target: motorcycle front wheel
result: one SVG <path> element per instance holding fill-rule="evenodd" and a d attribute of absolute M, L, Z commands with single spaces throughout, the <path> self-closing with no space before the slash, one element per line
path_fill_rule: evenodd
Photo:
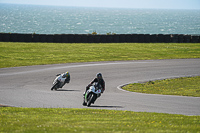
<path fill-rule="evenodd" d="M 53 89 L 57 90 L 57 88 L 58 82 L 56 82 L 51 89 L 52 91 Z"/>
<path fill-rule="evenodd" d="M 87 107 L 88 105 L 88 107 L 92 104 L 90 103 L 94 103 L 95 99 L 95 95 L 94 94 L 90 94 L 88 97 Z"/>

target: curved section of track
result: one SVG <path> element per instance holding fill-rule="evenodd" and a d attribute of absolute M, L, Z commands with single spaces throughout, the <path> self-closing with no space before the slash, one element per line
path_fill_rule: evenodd
<path fill-rule="evenodd" d="M 124 91 L 117 89 L 117 86 L 127 83 L 136 82 L 175 77 L 192 76 L 200 75 L 200 59 L 174 59 L 172 60 L 155 60 L 133 61 L 98 62 L 84 63 L 74 63 L 50 65 L 33 66 L 10 68 L 4 68 L 0 69 L 0 104 L 18 107 L 25 107 L 64 108 L 88 108 L 83 106 L 82 105 L 82 95 L 86 85 L 95 77 L 96 73 L 101 72 L 106 82 L 106 92 L 89 108 L 102 109 L 125 110 L 134 111 L 168 113 L 190 115 L 200 115 L 200 97 L 189 97 L 162 95 L 143 94 Z M 50 89 L 56 74 L 60 73 L 67 71 L 71 72 L 71 80 L 70 84 L 66 84 L 63 88 L 57 91 L 51 91 Z"/>

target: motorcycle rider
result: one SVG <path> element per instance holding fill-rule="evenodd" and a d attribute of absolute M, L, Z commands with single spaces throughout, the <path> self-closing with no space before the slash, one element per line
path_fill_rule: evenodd
<path fill-rule="evenodd" d="M 85 93 L 94 82 L 98 82 L 99 85 L 101 85 L 101 93 L 103 93 L 105 89 L 105 82 L 103 78 L 101 73 L 97 73 L 96 78 L 93 79 L 90 84 L 86 87 L 86 89 Z"/>
<path fill-rule="evenodd" d="M 85 95 L 85 94 L 89 88 L 91 86 L 93 86 L 91 85 L 95 82 L 98 82 L 99 86 L 101 86 L 101 93 L 103 93 L 105 89 L 105 82 L 103 78 L 101 73 L 97 73 L 96 78 L 94 78 L 91 82 L 86 88 L 85 92 L 83 94 L 83 99 Z M 84 107 L 86 104 L 84 101 L 83 103 Z M 100 96 L 101 95 L 97 96 L 100 97 Z"/>
<path fill-rule="evenodd" d="M 64 83 L 62 87 L 67 83 L 71 82 L 70 81 L 70 74 L 67 70 L 67 72 L 60 74 L 55 75 L 57 76 L 62 75 L 62 78 L 66 78 Z"/>
<path fill-rule="evenodd" d="M 90 85 L 91 87 L 94 82 L 98 82 L 99 85 L 101 85 L 101 93 L 103 93 L 105 89 L 105 80 L 104 82 L 103 77 L 101 73 L 97 73 L 96 77 L 97 75 L 97 77 L 92 80 L 92 82 L 90 82 L 90 83 L 86 88 L 85 93 L 84 91 L 83 96 L 85 96 L 85 94 L 90 87 Z"/>

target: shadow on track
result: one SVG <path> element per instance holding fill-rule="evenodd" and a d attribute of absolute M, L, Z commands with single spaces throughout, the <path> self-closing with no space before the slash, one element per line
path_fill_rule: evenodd
<path fill-rule="evenodd" d="M 81 91 L 79 90 L 71 90 L 60 89 L 58 90 L 55 91 Z"/>
<path fill-rule="evenodd" d="M 0 103 L 0 107 L 14 107 L 14 106 L 2 105 Z"/>
<path fill-rule="evenodd" d="M 103 108 L 124 108 L 121 106 L 105 106 L 95 105 L 91 105 L 90 107 Z"/>

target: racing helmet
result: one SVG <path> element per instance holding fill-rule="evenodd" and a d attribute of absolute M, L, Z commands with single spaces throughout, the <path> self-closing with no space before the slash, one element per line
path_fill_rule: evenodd
<path fill-rule="evenodd" d="M 101 73 L 97 73 L 96 77 L 97 75 L 97 79 L 102 79 L 102 74 Z"/>
<path fill-rule="evenodd" d="M 69 76 L 69 72 L 65 72 L 63 76 L 64 77 L 68 77 Z"/>

